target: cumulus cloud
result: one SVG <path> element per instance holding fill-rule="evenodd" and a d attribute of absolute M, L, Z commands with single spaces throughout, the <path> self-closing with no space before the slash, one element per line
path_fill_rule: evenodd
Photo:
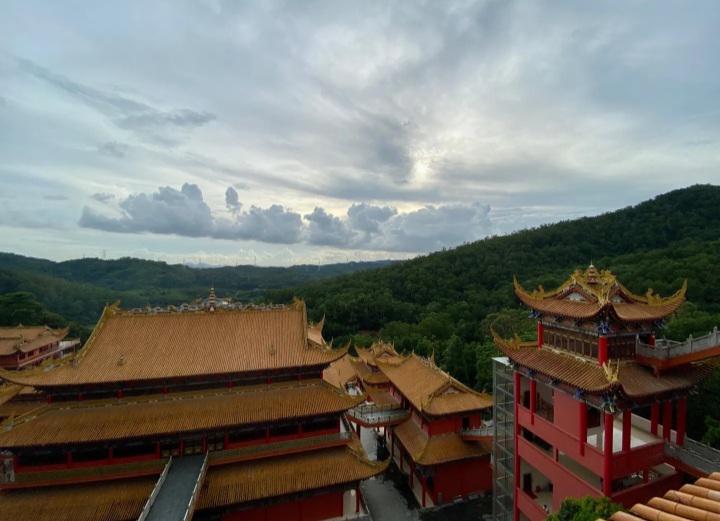
<path fill-rule="evenodd" d="M 232 187 L 227 187 L 225 194 L 225 201 L 227 209 L 234 213 L 240 210 L 242 205 L 239 200 L 238 192 Z"/>
<path fill-rule="evenodd" d="M 111 193 L 101 192 L 99 193 L 95 193 L 91 195 L 91 198 L 101 203 L 107 203 L 115 199 L 115 195 Z"/>
<path fill-rule="evenodd" d="M 492 223 L 489 217 L 490 206 L 480 204 L 427 206 L 415 211 L 401 213 L 395 208 L 356 202 L 340 217 L 319 206 L 303 216 L 277 203 L 266 208 L 254 206 L 243 212 L 238 193 L 233 187 L 228 187 L 225 193 L 226 208 L 233 217 L 217 216 L 205 201 L 201 190 L 196 184 L 184 183 L 180 190 L 170 187 L 161 187 L 152 194 L 133 194 L 118 202 L 119 216 L 111 216 L 90 206 L 84 207 L 78 224 L 83 227 L 122 233 L 139 233 L 146 232 L 194 237 L 206 237 L 231 240 L 252 240 L 269 243 L 284 244 L 302 243 L 340 248 L 405 252 L 426 252 L 481 238 L 492 231 Z M 92 196 L 95 201 L 106 203 L 113 201 L 112 194 L 99 193 Z"/>
<path fill-rule="evenodd" d="M 324 208 L 316 207 L 312 213 L 303 216 L 307 222 L 307 239 L 311 244 L 335 246 L 347 246 L 352 240 L 354 236 L 354 232 L 348 227 L 346 223 L 339 218 L 327 212 Z"/>

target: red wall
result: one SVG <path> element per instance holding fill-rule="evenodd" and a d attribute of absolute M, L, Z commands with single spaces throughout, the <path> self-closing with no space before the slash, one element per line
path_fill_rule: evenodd
<path fill-rule="evenodd" d="M 553 401 L 554 413 L 553 417 L 555 425 L 577 437 L 579 425 L 579 410 L 578 401 L 571 396 L 560 391 L 554 390 L 553 395 Z"/>
<path fill-rule="evenodd" d="M 226 514 L 222 517 L 222 521 L 316 521 L 343 516 L 343 492 L 330 492 L 295 501 L 287 502 L 253 509 L 234 512 Z"/>
<path fill-rule="evenodd" d="M 492 490 L 492 470 L 489 455 L 487 457 L 463 460 L 435 466 L 433 501 L 438 503 L 438 493 L 442 493 L 443 502 L 448 502 L 458 496 L 467 496 L 468 494 Z"/>

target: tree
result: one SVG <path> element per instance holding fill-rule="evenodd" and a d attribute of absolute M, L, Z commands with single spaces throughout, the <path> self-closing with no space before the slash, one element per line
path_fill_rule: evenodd
<path fill-rule="evenodd" d="M 545 521 L 596 521 L 599 519 L 607 519 L 616 512 L 622 510 L 622 506 L 612 502 L 607 497 L 597 498 L 588 496 L 581 498 L 572 498 L 566 499 L 562 502 L 560 510 L 547 517 Z"/>

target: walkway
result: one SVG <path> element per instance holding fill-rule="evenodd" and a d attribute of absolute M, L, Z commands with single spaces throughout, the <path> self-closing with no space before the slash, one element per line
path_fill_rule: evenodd
<path fill-rule="evenodd" d="M 412 504 L 412 501 L 402 495 L 391 478 L 384 475 L 361 482 L 360 487 L 371 517 L 375 521 L 419 521 L 419 517 L 417 505 Z"/>
<path fill-rule="evenodd" d="M 205 455 L 194 455 L 173 459 L 164 482 L 158 482 L 159 491 L 147 514 L 146 521 L 183 521 L 187 510 L 191 503 L 196 485 L 203 477 Z M 191 511 L 189 518 L 193 515 Z M 198 488 L 203 484 L 199 483 Z"/>

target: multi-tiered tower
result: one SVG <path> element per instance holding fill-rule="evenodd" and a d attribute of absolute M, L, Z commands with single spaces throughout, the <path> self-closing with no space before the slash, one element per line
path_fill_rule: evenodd
<path fill-rule="evenodd" d="M 523 342 L 496 337 L 496 342 L 506 356 L 495 360 L 495 513 L 497 518 L 541 520 L 568 496 L 605 496 L 628 506 L 679 485 L 686 473 L 698 475 L 720 467 L 720 454 L 685 437 L 688 392 L 710 371 L 706 360 L 720 354 L 720 340 L 716 329 L 704 337 L 680 343 L 655 339 L 664 319 L 676 311 L 685 299 L 686 283 L 669 298 L 661 298 L 649 290 L 644 296 L 632 293 L 608 271 L 598 271 L 592 264 L 587 270 L 574 272 L 566 282 L 554 291 L 536 290 L 529 293 L 515 280 L 515 293 L 537 320 L 537 342 Z"/>

